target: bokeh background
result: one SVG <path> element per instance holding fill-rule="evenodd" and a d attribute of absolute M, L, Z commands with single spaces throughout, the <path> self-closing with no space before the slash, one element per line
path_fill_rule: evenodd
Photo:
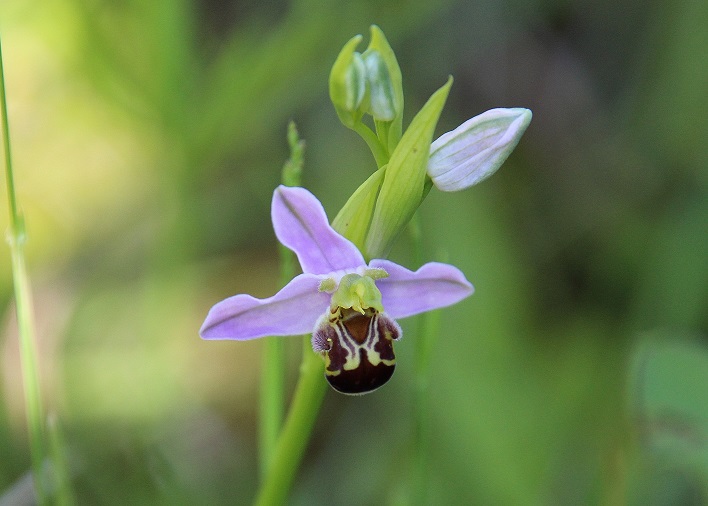
<path fill-rule="evenodd" d="M 203 342 L 197 332 L 210 305 L 236 292 L 267 296 L 279 288 L 276 243 L 269 220 L 270 199 L 287 155 L 286 123 L 293 118 L 307 144 L 304 183 L 321 199 L 331 218 L 375 166 L 363 141 L 339 124 L 326 92 L 329 69 L 343 43 L 375 22 L 383 28 L 400 61 L 407 104 L 404 125 L 450 73 L 456 79 L 438 128 L 438 135 L 488 108 L 523 106 L 535 115 L 520 145 L 498 174 L 479 186 L 453 195 L 433 191 L 421 209 L 426 254 L 458 265 L 476 286 L 475 296 L 441 313 L 441 327 L 432 361 L 430 504 L 550 505 L 599 504 L 701 505 L 708 501 L 708 8 L 702 0 L 537 1 L 325 0 L 257 1 L 194 0 L 2 0 L 0 14 L 17 188 L 28 225 L 28 254 L 35 299 L 43 391 L 48 410 L 57 415 L 68 453 L 74 493 L 80 504 L 248 504 L 257 488 L 257 411 L 262 342 Z M 405 504 L 411 499 L 413 347 L 417 321 L 404 319 L 397 372 L 385 389 L 359 399 L 328 393 L 292 495 L 291 504 Z M 27 504 L 29 462 L 8 248 L 0 248 L 0 504 Z M 413 268 L 408 237 L 402 237 L 391 257 Z M 299 342 L 290 351 L 289 385 L 297 376 Z"/>

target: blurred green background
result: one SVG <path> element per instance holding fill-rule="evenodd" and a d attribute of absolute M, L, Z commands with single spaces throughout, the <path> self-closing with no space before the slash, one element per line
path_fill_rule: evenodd
<path fill-rule="evenodd" d="M 362 140 L 339 124 L 327 93 L 328 71 L 343 43 L 375 22 L 384 30 L 400 61 L 407 104 L 404 125 L 450 73 L 456 78 L 437 134 L 489 108 L 523 106 L 535 116 L 519 147 L 498 174 L 481 185 L 453 195 L 433 191 L 421 208 L 426 254 L 458 265 L 476 286 L 475 296 L 442 312 L 441 334 L 432 361 L 431 504 L 550 505 L 601 504 L 701 505 L 708 501 L 708 9 L 702 0 L 642 1 L 367 1 L 2 0 L 0 13 L 17 189 L 29 228 L 28 256 L 34 290 L 44 397 L 49 410 L 60 418 L 78 504 L 248 504 L 257 487 L 256 430 L 261 342 L 203 342 L 197 331 L 211 304 L 236 292 L 267 296 L 279 289 L 277 251 L 269 215 L 270 198 L 287 155 L 286 122 L 294 118 L 307 145 L 304 183 L 321 199 L 331 218 L 375 166 Z M 329 391 L 292 495 L 291 504 L 405 504 L 411 493 L 413 349 L 417 321 L 404 319 L 397 372 L 388 386 L 369 396 L 351 399 Z M 3 317 L 0 339 L 0 504 L 26 504 L 30 462 L 24 417 L 8 248 L 0 249 L 0 300 Z M 403 236 L 391 257 L 413 268 L 409 241 Z M 296 379 L 299 343 L 292 343 L 289 384 Z"/>

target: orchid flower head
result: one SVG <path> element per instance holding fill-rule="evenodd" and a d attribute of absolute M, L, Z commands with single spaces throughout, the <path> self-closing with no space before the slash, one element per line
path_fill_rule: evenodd
<path fill-rule="evenodd" d="M 452 265 L 430 262 L 414 272 L 386 259 L 374 259 L 367 263 L 357 247 L 331 227 L 322 206 L 315 196 L 304 188 L 280 186 L 274 192 L 272 203 L 272 220 L 277 239 L 296 254 L 303 272 L 296 276 L 271 298 L 259 299 L 246 294 L 235 295 L 218 303 L 211 308 L 200 331 L 201 338 L 245 340 L 273 335 L 280 336 L 311 334 L 313 349 L 325 359 L 325 376 L 334 389 L 347 394 L 363 394 L 374 390 L 390 380 L 395 367 L 393 342 L 401 338 L 402 332 L 396 320 L 456 303 L 473 293 L 473 288 L 461 271 Z"/>

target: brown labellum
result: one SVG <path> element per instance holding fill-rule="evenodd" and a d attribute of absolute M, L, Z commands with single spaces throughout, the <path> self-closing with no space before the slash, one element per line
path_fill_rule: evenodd
<path fill-rule="evenodd" d="M 337 308 L 334 312 L 322 318 L 317 326 L 312 339 L 314 350 L 322 353 L 325 359 L 325 376 L 334 389 L 344 394 L 359 395 L 371 392 L 386 383 L 392 377 L 395 367 L 395 358 L 393 342 L 401 337 L 401 330 L 398 324 L 384 313 L 380 313 L 372 309 L 366 309 L 363 314 L 353 310 Z"/>

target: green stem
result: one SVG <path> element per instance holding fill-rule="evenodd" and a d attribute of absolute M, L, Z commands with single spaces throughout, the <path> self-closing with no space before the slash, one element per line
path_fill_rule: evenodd
<path fill-rule="evenodd" d="M 412 217 L 408 225 L 408 230 L 411 242 L 414 263 L 418 268 L 422 265 L 424 258 L 422 240 L 422 225 L 421 227 L 419 212 L 415 212 Z M 427 196 L 426 192 L 425 196 Z"/>
<path fill-rule="evenodd" d="M 425 505 L 429 503 L 428 493 L 429 477 L 430 443 L 431 436 L 429 380 L 430 376 L 430 360 L 434 344 L 438 333 L 440 318 L 440 311 L 431 311 L 419 316 L 420 327 L 419 334 L 414 341 L 415 372 L 414 397 L 413 402 L 414 436 L 413 447 L 415 452 L 412 473 L 415 504 Z M 419 267 L 423 261 L 423 255 L 422 234 L 419 214 L 415 213 L 409 224 L 410 233 L 415 264 Z"/>
<path fill-rule="evenodd" d="M 286 500 L 294 478 L 309 440 L 326 388 L 324 377 L 324 361 L 312 351 L 310 339 L 306 337 L 303 341 L 302 359 L 299 377 L 287 418 L 279 438 L 271 440 L 267 465 L 263 466 L 262 483 L 255 501 L 257 505 L 269 506 L 283 504 Z M 288 186 L 296 186 L 300 184 L 303 161 L 304 142 L 299 139 L 295 125 L 291 122 L 288 131 L 288 138 L 291 154 L 290 158 L 283 167 L 282 182 Z M 281 272 L 283 285 L 295 275 L 296 268 L 294 254 L 281 245 Z M 266 368 L 274 368 L 273 363 L 267 363 Z M 277 353 L 271 349 L 269 353 Z"/>
<path fill-rule="evenodd" d="M 262 479 L 266 476 L 275 451 L 284 416 L 285 397 L 286 343 L 281 337 L 267 337 L 264 344 L 263 364 L 261 377 L 260 422 L 259 442 L 260 454 L 260 469 Z M 281 244 L 279 248 L 280 260 L 280 271 L 281 286 L 283 286 L 295 276 L 295 255 Z"/>
<path fill-rule="evenodd" d="M 363 123 L 357 121 L 352 128 L 355 131 L 364 139 L 371 151 L 376 161 L 378 168 L 380 168 L 388 163 L 389 159 L 389 155 L 387 150 L 373 131 Z"/>
<path fill-rule="evenodd" d="M 281 337 L 273 336 L 265 339 L 261 379 L 260 426 L 259 439 L 260 447 L 260 468 L 262 480 L 267 475 L 276 447 L 284 416 L 285 396 L 286 344 Z M 295 276 L 294 254 L 283 246 L 279 244 L 281 286 L 283 286 Z"/>
<path fill-rule="evenodd" d="M 27 274 L 24 256 L 24 248 L 12 237 L 11 244 L 12 267 L 20 349 L 20 355 L 28 429 L 29 428 L 31 457 L 35 487 L 39 504 L 46 504 L 46 493 L 43 481 L 43 465 L 46 455 L 44 436 L 43 411 L 39 383 L 39 378 L 37 358 L 37 349 L 34 334 L 29 278 Z"/>
<path fill-rule="evenodd" d="M 0 92 L 1 116 L 2 126 L 5 169 L 9 208 L 11 231 L 13 239 L 17 239 L 21 236 L 20 229 L 20 220 L 14 186 L 14 180 L 11 156 L 11 149 L 9 131 L 9 122 L 8 118 L 4 76 L 4 68 L 2 54 L 2 49 L 0 44 Z"/>
<path fill-rule="evenodd" d="M 415 451 L 413 475 L 415 486 L 415 502 L 421 506 L 429 504 L 428 492 L 429 478 L 431 428 L 430 411 L 430 392 L 429 385 L 431 352 L 438 334 L 440 315 L 440 311 L 431 311 L 420 316 L 421 326 L 414 350 L 415 360 L 415 375 L 416 379 L 414 387 L 414 447 Z"/>
<path fill-rule="evenodd" d="M 277 443 L 278 435 L 280 431 L 284 414 L 284 407 L 285 397 L 284 390 L 285 346 L 281 337 L 267 337 L 264 344 L 263 360 L 261 379 L 260 412 L 259 416 L 260 426 L 259 436 L 260 468 L 261 476 L 265 477 L 270 467 Z"/>
<path fill-rule="evenodd" d="M 309 338 L 304 338 L 302 363 L 300 369 L 300 374 L 288 416 L 274 453 L 268 472 L 256 498 L 255 504 L 259 506 L 274 506 L 284 504 L 308 442 L 323 398 L 328 384 L 324 380 L 324 362 L 317 354 L 313 353 Z"/>
<path fill-rule="evenodd" d="M 2 51 L 0 46 L 0 103 L 2 111 L 1 117 L 5 158 L 5 167 L 10 219 L 10 243 L 14 291 L 17 317 L 21 364 L 23 380 L 33 473 L 37 502 L 42 505 L 47 503 L 42 470 L 46 454 L 45 448 L 42 403 L 40 394 L 36 344 L 34 335 L 30 286 L 25 263 L 24 249 L 25 235 L 22 218 L 18 210 L 11 159 L 9 126 L 5 88 Z"/>
<path fill-rule="evenodd" d="M 259 418 L 260 423 L 259 440 L 261 476 L 264 480 L 268 473 L 277 445 L 278 437 L 284 419 L 286 354 L 285 342 L 280 337 L 270 337 L 265 340 L 261 381 L 260 411 Z M 283 184 L 287 186 L 299 186 L 301 182 L 301 175 L 304 162 L 304 141 L 300 140 L 294 121 L 288 125 L 287 137 L 290 150 L 290 156 L 283 166 L 281 179 Z M 285 247 L 280 244 L 279 248 L 280 264 L 280 281 L 282 287 L 296 275 L 295 255 Z"/>
<path fill-rule="evenodd" d="M 374 120 L 376 135 L 381 145 L 385 147 L 389 147 L 389 133 L 391 125 L 391 122 L 387 121 L 380 121 Z"/>
<path fill-rule="evenodd" d="M 49 435 L 49 447 L 53 463 L 53 476 L 56 489 L 54 494 L 55 498 L 55 504 L 58 506 L 73 506 L 76 502 L 71 485 L 70 473 L 67 465 L 66 447 L 63 436 L 57 417 L 51 412 L 46 422 Z"/>

